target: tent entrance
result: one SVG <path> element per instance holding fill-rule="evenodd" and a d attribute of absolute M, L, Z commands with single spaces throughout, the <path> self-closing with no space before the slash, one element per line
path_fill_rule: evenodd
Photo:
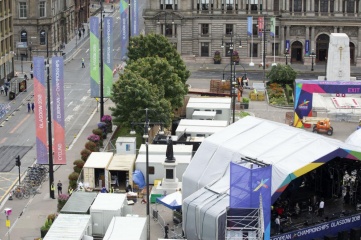
<path fill-rule="evenodd" d="M 129 172 L 127 171 L 110 171 L 111 177 L 111 186 L 115 188 L 113 189 L 119 190 L 122 192 L 126 192 L 126 187 L 129 181 Z"/>

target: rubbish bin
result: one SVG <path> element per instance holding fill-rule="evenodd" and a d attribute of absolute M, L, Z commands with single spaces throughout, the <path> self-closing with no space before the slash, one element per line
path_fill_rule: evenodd
<path fill-rule="evenodd" d="M 11 100 L 15 99 L 16 94 L 15 93 L 15 92 L 10 91 L 9 94 L 9 100 Z"/>

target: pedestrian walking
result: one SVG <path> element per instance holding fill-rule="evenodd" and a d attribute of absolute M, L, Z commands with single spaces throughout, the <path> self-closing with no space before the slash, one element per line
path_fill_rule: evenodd
<path fill-rule="evenodd" d="M 72 187 L 69 187 L 68 191 L 69 195 L 72 195 L 73 191 Z"/>
<path fill-rule="evenodd" d="M 168 239 L 169 225 L 168 223 L 164 228 L 164 234 L 165 234 L 164 238 L 167 239 Z"/>
<path fill-rule="evenodd" d="M 32 71 L 33 69 L 33 63 L 31 61 L 30 68 Z"/>
<path fill-rule="evenodd" d="M 4 86 L 3 84 L 0 88 L 0 91 L 1 95 L 4 94 Z"/>
<path fill-rule="evenodd" d="M 28 114 L 30 112 L 31 108 L 31 106 L 29 102 L 28 102 L 27 106 L 28 110 Z"/>
<path fill-rule="evenodd" d="M 24 80 L 28 80 L 28 77 L 25 73 L 24 76 Z"/>
<path fill-rule="evenodd" d="M 5 86 L 4 89 L 6 97 L 8 94 L 8 86 Z"/>
<path fill-rule="evenodd" d="M 278 215 L 275 220 L 276 230 L 276 234 L 279 234 L 280 232 L 281 227 L 280 226 L 280 216 Z"/>
<path fill-rule="evenodd" d="M 31 79 L 33 79 L 33 70 L 31 70 L 30 73 Z"/>
<path fill-rule="evenodd" d="M 83 32 L 83 36 L 85 36 L 85 28 L 83 26 L 82 30 Z"/>
<path fill-rule="evenodd" d="M 55 191 L 54 183 L 53 181 L 50 188 L 52 193 L 53 192 Z M 52 199 L 55 199 L 55 197 L 52 197 Z"/>
<path fill-rule="evenodd" d="M 79 33 L 78 34 L 80 40 L 81 37 L 81 30 L 79 28 Z"/>
<path fill-rule="evenodd" d="M 59 181 L 57 184 L 58 195 L 62 194 L 62 184 L 60 180 Z"/>
<path fill-rule="evenodd" d="M 82 68 L 85 68 L 85 61 L 83 57 L 82 60 Z"/>
<path fill-rule="evenodd" d="M 324 213 L 324 206 L 325 204 L 323 198 L 322 198 L 319 204 L 319 208 L 318 213 L 320 217 L 322 217 Z"/>
<path fill-rule="evenodd" d="M 34 102 L 32 102 L 31 107 L 33 113 L 34 113 L 34 109 L 35 107 Z"/>

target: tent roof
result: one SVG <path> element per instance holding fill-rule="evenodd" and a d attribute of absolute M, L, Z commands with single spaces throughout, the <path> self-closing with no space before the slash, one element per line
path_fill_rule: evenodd
<path fill-rule="evenodd" d="M 113 153 L 111 152 L 92 152 L 87 160 L 84 165 L 84 168 L 107 168 L 107 167 L 113 156 Z"/>
<path fill-rule="evenodd" d="M 63 213 L 82 214 L 86 214 L 88 213 L 91 206 L 98 193 L 96 192 L 83 192 L 79 191 L 81 192 L 73 192 L 72 194 L 60 212 Z"/>
<path fill-rule="evenodd" d="M 318 167 L 337 156 L 353 159 L 357 159 L 361 158 L 361 147 L 354 146 L 322 135 L 309 132 L 280 123 L 254 117 L 248 116 L 205 139 L 194 156 L 183 176 L 183 198 L 187 197 L 201 188 L 221 179 L 226 173 L 231 161 L 244 165 L 248 165 L 241 158 L 248 157 L 272 165 L 272 195 L 279 189 L 288 185 L 290 181 Z"/>
<path fill-rule="evenodd" d="M 361 130 L 361 129 L 354 131 L 348 138 L 347 138 L 345 142 L 348 144 L 354 145 L 360 147 L 361 147 L 361 131 L 358 130 Z"/>
<path fill-rule="evenodd" d="M 71 239 L 82 239 L 87 227 L 91 225 L 91 216 L 83 214 L 59 214 L 44 238 L 44 240 Z"/>
<path fill-rule="evenodd" d="M 127 155 L 121 154 L 117 154 L 115 155 L 114 155 L 108 167 L 107 168 L 108 170 L 119 171 L 129 171 L 133 172 L 136 156 L 135 154 L 125 154 Z"/>

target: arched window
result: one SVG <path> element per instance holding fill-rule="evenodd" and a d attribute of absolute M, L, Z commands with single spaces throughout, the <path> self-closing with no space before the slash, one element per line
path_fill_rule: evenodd
<path fill-rule="evenodd" d="M 40 33 L 40 45 L 45 45 L 46 43 L 46 34 L 45 30 L 41 30 Z"/>
<path fill-rule="evenodd" d="M 26 30 L 22 30 L 21 32 L 20 41 L 23 42 L 27 42 L 27 31 Z"/>

